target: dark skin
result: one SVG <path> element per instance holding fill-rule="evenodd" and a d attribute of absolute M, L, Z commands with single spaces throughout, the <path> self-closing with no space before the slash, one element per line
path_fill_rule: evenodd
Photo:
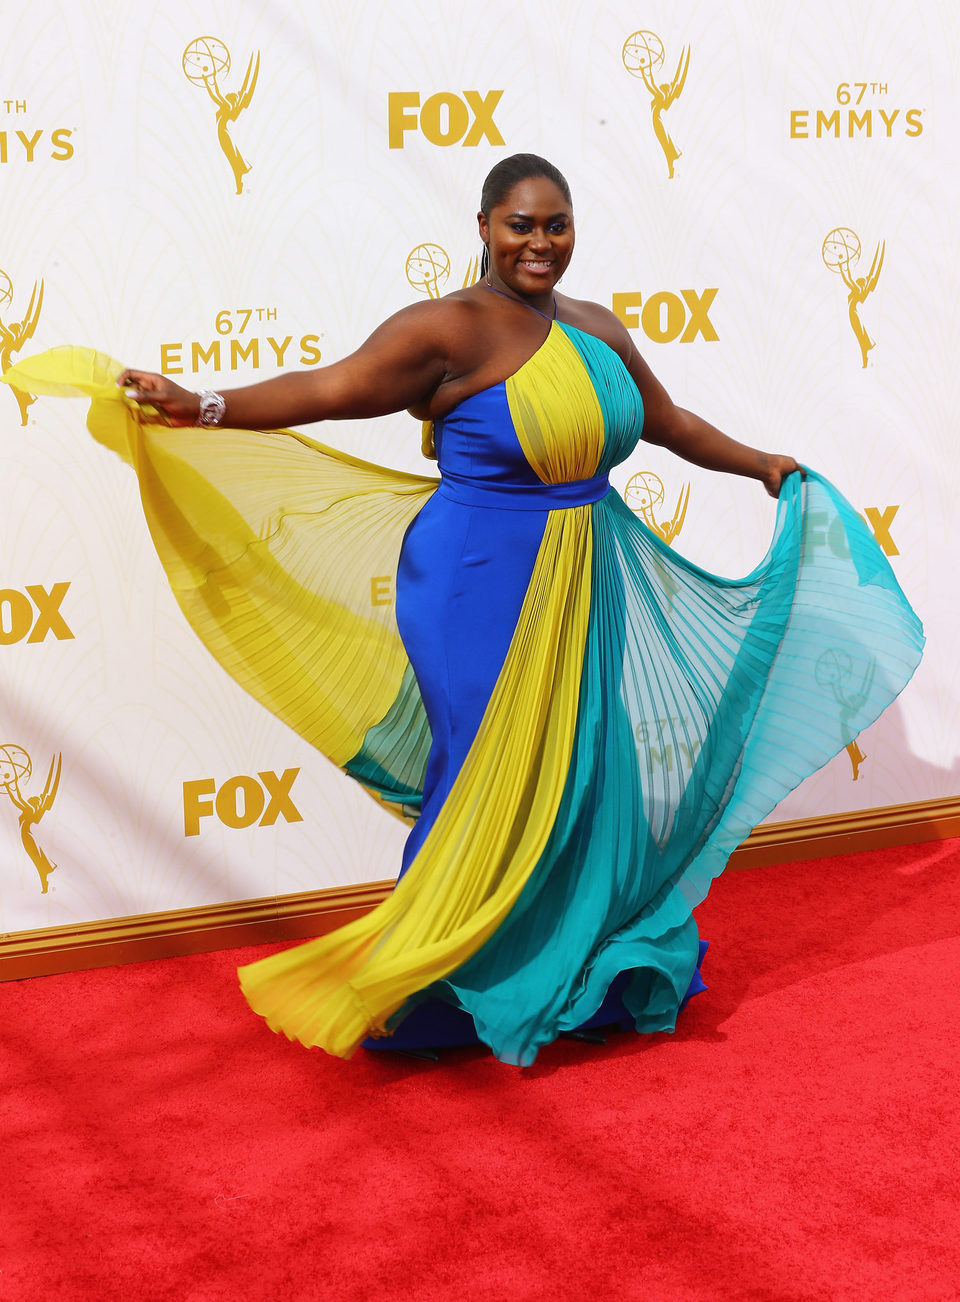
<path fill-rule="evenodd" d="M 644 406 L 644 441 L 660 445 L 701 467 L 757 478 L 777 498 L 784 476 L 801 469 L 793 457 L 756 450 L 733 440 L 695 414 L 676 406 L 640 355 L 623 323 L 601 305 L 555 293 L 555 286 L 570 262 L 575 242 L 573 213 L 562 191 L 550 180 L 538 176 L 516 183 L 502 204 L 478 215 L 479 232 L 490 253 L 489 287 L 482 282 L 439 299 L 405 307 L 378 327 L 356 352 L 330 366 L 297 372 L 223 393 L 227 403 L 223 424 L 231 428 L 274 429 L 328 419 L 370 418 L 406 409 L 418 419 L 439 419 L 467 398 L 513 375 L 544 343 L 555 308 L 559 320 L 602 339 L 618 354 L 640 391 Z M 157 408 L 171 426 L 193 426 L 199 413 L 199 397 L 159 374 L 127 369 L 117 382 L 137 401 Z"/>

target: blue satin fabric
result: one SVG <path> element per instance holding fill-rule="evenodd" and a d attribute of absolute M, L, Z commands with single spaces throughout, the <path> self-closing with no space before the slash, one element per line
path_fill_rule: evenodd
<path fill-rule="evenodd" d="M 643 421 L 639 395 L 619 358 L 599 340 L 562 325 L 585 365 L 603 413 L 603 449 L 595 478 L 574 484 L 540 485 L 518 444 L 502 384 L 461 404 L 435 431 L 444 482 L 412 525 L 405 541 L 398 585 L 398 619 L 434 733 L 421 821 L 408 843 L 408 864 L 443 804 L 462 765 L 506 656 L 551 508 L 591 500 L 590 614 L 578 700 L 575 739 L 562 798 L 543 854 L 508 915 L 478 951 L 445 978 L 415 995 L 395 1016 L 393 1039 L 367 1044 L 380 1048 L 469 1042 L 479 1035 L 504 1062 L 530 1063 L 541 1045 L 578 1026 L 628 1021 L 642 1032 L 670 1030 L 685 996 L 702 987 L 697 970 L 703 951 L 692 912 L 739 843 L 787 794 L 878 717 L 908 681 L 923 651 L 922 628 L 871 533 L 838 491 L 812 471 L 784 482 L 770 551 L 752 573 L 738 580 L 710 574 L 677 554 L 604 488 L 603 475 L 632 452 Z M 567 400 L 557 391 L 551 419 L 563 426 Z M 557 572 L 556 582 L 575 583 L 577 574 Z"/>
<path fill-rule="evenodd" d="M 447 798 L 473 740 L 505 658 L 527 589 L 550 509 L 596 503 L 610 492 L 607 474 L 571 483 L 543 484 L 531 468 L 515 433 L 503 383 L 468 398 L 434 426 L 434 442 L 443 481 L 413 523 L 404 542 L 397 580 L 397 622 L 421 691 L 433 738 L 426 774 L 421 817 L 407 838 L 400 875 L 408 869 Z M 367 1040 L 365 1048 L 396 1049 L 476 1043 L 478 1038 L 471 1015 L 442 999 L 430 997 L 412 1007 L 389 1039 Z M 601 1005 L 583 1027 L 634 1023 L 621 998 L 629 980 L 626 972 L 612 984 Z M 697 965 L 686 998 L 705 988 L 698 972 L 707 943 L 701 942 Z"/>
<path fill-rule="evenodd" d="M 397 578 L 397 622 L 422 695 L 432 735 L 421 814 L 406 842 L 400 875 L 409 867 L 448 795 L 473 740 L 507 652 L 542 539 L 548 508 L 531 509 L 530 500 L 545 489 L 527 462 L 513 428 L 503 383 L 467 399 L 435 426 L 434 436 L 442 484 L 413 522 L 404 541 Z M 521 510 L 505 504 L 513 492 L 524 502 Z"/>

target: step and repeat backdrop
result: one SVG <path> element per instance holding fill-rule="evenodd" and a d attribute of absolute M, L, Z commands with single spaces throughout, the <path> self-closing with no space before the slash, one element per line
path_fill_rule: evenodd
<path fill-rule="evenodd" d="M 834 480 L 861 511 L 927 626 L 928 653 L 914 681 L 885 716 L 778 808 L 775 821 L 947 796 L 960 791 L 957 566 L 960 242 L 957 237 L 960 184 L 960 15 L 951 0 L 817 0 L 510 3 L 413 0 L 219 0 L 37 0 L 6 14 L 0 61 L 0 365 L 60 343 L 84 343 L 193 387 L 225 387 L 339 359 L 401 305 L 473 282 L 480 250 L 475 218 L 483 176 L 506 153 L 540 152 L 559 164 L 573 187 L 579 247 L 562 289 L 611 307 L 676 400 L 748 443 L 792 453 Z M 395 874 L 405 828 L 236 687 L 197 643 L 174 603 L 149 541 L 132 473 L 84 432 L 84 406 L 1 387 L 0 399 L 0 932 L 28 929 L 381 879 Z M 705 473 L 643 443 L 614 479 L 630 506 L 672 545 L 716 573 L 746 574 L 765 554 L 776 508 L 755 483 Z M 423 473 L 418 425 L 406 415 L 324 428 L 320 437 L 364 458 Z M 865 670 L 827 655 L 821 668 L 841 707 L 855 708 Z M 653 721 L 641 740 L 669 767 Z M 370 599 L 391 600 L 389 582 Z"/>

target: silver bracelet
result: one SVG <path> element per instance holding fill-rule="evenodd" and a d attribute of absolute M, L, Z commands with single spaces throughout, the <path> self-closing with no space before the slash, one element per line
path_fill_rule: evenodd
<path fill-rule="evenodd" d="M 201 389 L 198 394 L 200 401 L 199 413 L 195 421 L 195 426 L 211 427 L 220 425 L 224 417 L 226 409 L 226 401 L 222 395 L 209 389 Z"/>

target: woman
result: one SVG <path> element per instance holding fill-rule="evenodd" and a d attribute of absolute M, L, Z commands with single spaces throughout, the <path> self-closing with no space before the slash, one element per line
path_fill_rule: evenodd
<path fill-rule="evenodd" d="M 244 685 L 390 805 L 418 813 L 396 891 L 374 912 L 331 935 L 242 969 L 241 983 L 252 1006 L 286 1034 L 347 1057 L 366 1035 L 390 1034 L 410 1013 L 426 1043 L 458 1036 L 430 1021 L 437 1007 L 451 1006 L 505 1062 L 530 1063 L 541 1045 L 586 1023 L 629 1017 L 640 1031 L 670 1029 L 695 976 L 700 949 L 691 911 L 737 844 L 785 793 L 855 736 L 901 689 L 919 658 L 920 630 L 882 555 L 849 505 L 812 472 L 802 490 L 794 459 L 749 449 L 672 403 L 610 311 L 555 292 L 575 247 L 569 186 L 548 161 L 516 154 L 489 173 L 477 221 L 488 259 L 478 285 L 399 311 L 343 362 L 220 394 L 193 395 L 162 376 L 126 369 L 116 380 L 153 423 L 121 436 L 101 379 L 72 385 L 95 396 L 90 429 L 136 464 L 150 527 L 183 608 L 216 655 Z M 607 471 L 631 452 L 642 435 L 701 466 L 754 477 L 781 502 L 774 544 L 764 564 L 742 581 L 718 580 L 679 558 L 633 518 L 607 484 Z M 441 485 L 355 463 L 297 435 L 236 433 L 333 418 L 372 417 L 405 408 L 427 423 L 425 450 L 439 456 Z M 844 718 L 817 665 L 825 653 L 875 661 L 872 693 L 855 719 Z M 396 619 L 362 604 L 372 539 L 389 540 L 396 576 Z M 848 555 L 819 554 L 806 517 L 835 520 Z M 208 425 L 200 439 L 157 430 L 151 408 L 170 426 Z"/>

